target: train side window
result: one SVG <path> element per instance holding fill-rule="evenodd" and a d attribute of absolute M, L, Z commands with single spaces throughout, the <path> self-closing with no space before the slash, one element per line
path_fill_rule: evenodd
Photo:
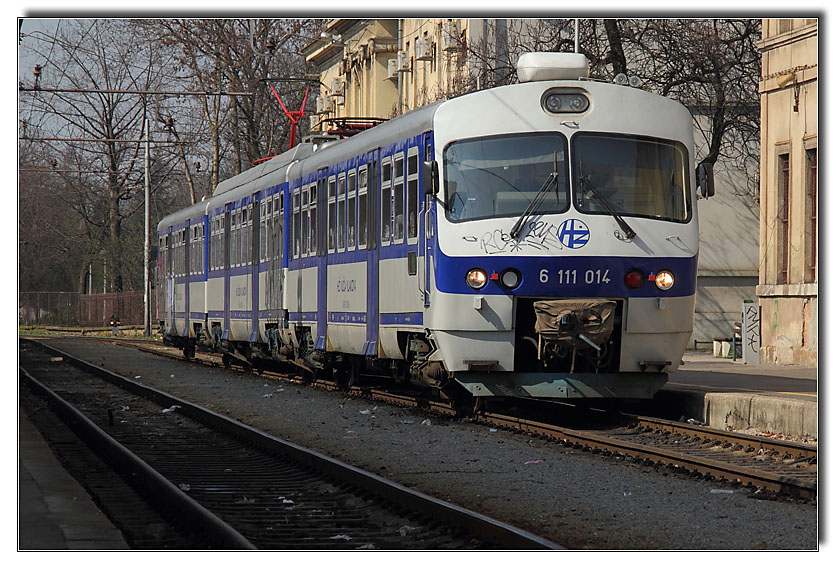
<path fill-rule="evenodd" d="M 392 203 L 391 192 L 392 170 L 391 157 L 386 157 L 382 163 L 381 203 L 381 245 L 389 245 L 391 241 L 391 221 Z"/>
<path fill-rule="evenodd" d="M 318 228 L 317 223 L 317 184 L 313 184 L 309 186 L 309 228 L 310 232 L 309 245 L 309 250 L 311 255 L 317 255 L 317 232 Z"/>
<path fill-rule="evenodd" d="M 362 166 L 358 172 L 358 221 L 357 240 L 358 248 L 363 249 L 367 248 L 368 224 L 368 173 L 367 166 Z"/>
<path fill-rule="evenodd" d="M 338 179 L 337 188 L 337 251 L 345 251 L 346 223 L 346 205 L 345 201 L 346 197 L 346 181 L 345 174 L 341 174 Z"/>
<path fill-rule="evenodd" d="M 395 157 L 394 164 L 393 199 L 393 242 L 398 243 L 403 242 L 404 234 L 404 161 L 402 153 Z"/>
<path fill-rule="evenodd" d="M 328 251 L 333 253 L 336 249 L 336 235 L 337 231 L 336 218 L 336 177 L 331 177 L 328 182 Z"/>
<path fill-rule="evenodd" d="M 349 250 L 354 250 L 356 247 L 356 235 L 357 203 L 356 192 L 357 188 L 356 181 L 356 170 L 351 170 L 348 175 L 348 180 L 347 215 L 347 245 Z"/>
<path fill-rule="evenodd" d="M 418 233 L 418 148 L 414 147 L 409 149 L 407 161 L 407 202 L 406 206 L 407 230 L 407 239 L 413 241 L 417 239 Z"/>

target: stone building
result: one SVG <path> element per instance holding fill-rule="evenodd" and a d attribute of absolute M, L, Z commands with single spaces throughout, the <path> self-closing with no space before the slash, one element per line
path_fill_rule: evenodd
<path fill-rule="evenodd" d="M 817 365 L 818 331 L 818 197 L 817 193 L 818 121 L 818 28 L 816 19 L 764 19 L 759 47 L 762 53 L 761 102 L 760 228 L 759 283 L 757 290 L 761 312 L 761 361 L 782 364 Z"/>

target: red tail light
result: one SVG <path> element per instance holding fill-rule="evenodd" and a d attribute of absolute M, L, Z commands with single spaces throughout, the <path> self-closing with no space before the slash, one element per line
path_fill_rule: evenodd
<path fill-rule="evenodd" d="M 624 281 L 626 286 L 631 289 L 637 289 L 643 284 L 644 280 L 644 276 L 642 272 L 636 269 L 632 269 L 625 274 Z"/>

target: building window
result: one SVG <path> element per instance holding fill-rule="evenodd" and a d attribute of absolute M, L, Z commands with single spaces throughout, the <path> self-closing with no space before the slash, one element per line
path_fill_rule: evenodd
<path fill-rule="evenodd" d="M 805 181 L 806 188 L 805 197 L 806 202 L 805 207 L 806 214 L 805 225 L 805 282 L 817 282 L 817 148 L 806 149 L 805 156 L 805 168 L 806 172 Z"/>
<path fill-rule="evenodd" d="M 778 154 L 777 222 L 776 226 L 777 232 L 776 240 L 777 248 L 777 284 L 785 284 L 789 282 L 789 271 L 790 241 L 789 224 L 790 202 L 790 181 L 789 154 Z"/>

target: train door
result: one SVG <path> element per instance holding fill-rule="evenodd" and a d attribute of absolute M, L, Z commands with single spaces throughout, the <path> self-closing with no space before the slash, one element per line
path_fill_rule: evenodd
<path fill-rule="evenodd" d="M 420 159 L 423 154 L 420 143 L 415 146 L 409 146 L 406 155 L 405 188 L 405 229 L 407 263 L 406 267 L 407 275 L 407 290 L 410 297 L 417 295 L 418 302 L 410 302 L 408 310 L 419 309 L 427 301 L 423 286 L 424 278 L 423 271 L 419 271 L 419 257 L 423 258 L 423 253 L 420 235 L 420 221 L 421 203 L 419 187 Z"/>
<path fill-rule="evenodd" d="M 227 340 L 229 336 L 230 322 L 230 277 L 231 259 L 230 250 L 232 215 L 231 215 L 234 205 L 233 203 L 228 203 L 225 208 L 224 217 L 223 242 L 223 265 L 224 269 L 223 273 L 224 285 L 224 322 L 222 339 Z"/>
<path fill-rule="evenodd" d="M 423 261 L 423 281 L 422 286 L 424 302 L 424 309 L 428 308 L 430 304 L 431 271 L 433 260 L 433 252 L 432 248 L 434 227 L 433 212 L 433 199 L 432 192 L 421 183 L 422 207 L 423 216 L 422 214 L 423 227 L 418 229 L 421 233 Z M 423 141 L 423 161 L 428 162 L 433 161 L 432 133 L 425 133 Z"/>
<path fill-rule="evenodd" d="M 258 271 L 260 256 L 260 241 L 259 237 L 260 233 L 261 222 L 259 193 L 254 193 L 248 209 L 249 213 L 250 251 L 250 287 L 251 301 L 250 305 L 251 311 L 251 315 L 250 342 L 256 342 L 258 334 L 259 281 L 258 280 Z"/>
<path fill-rule="evenodd" d="M 166 234 L 166 251 L 164 273 L 165 273 L 166 305 L 166 319 L 168 326 L 166 333 L 171 335 L 176 333 L 174 317 L 174 298 L 175 292 L 173 272 L 173 245 L 174 233 L 171 227 L 169 227 Z"/>
<path fill-rule="evenodd" d="M 181 335 L 188 337 L 190 326 L 190 310 L 191 306 L 190 302 L 191 264 L 191 246 L 193 241 L 192 232 L 193 228 L 191 220 L 188 220 L 183 231 L 183 240 L 182 244 L 183 250 L 183 263 L 182 272 L 184 279 L 183 291 L 184 305 L 184 327 Z"/>
<path fill-rule="evenodd" d="M 310 197 L 311 209 L 310 219 L 311 226 L 310 230 L 311 238 L 315 240 L 311 248 L 311 253 L 314 257 L 317 268 L 317 289 L 316 338 L 315 350 L 326 350 L 327 322 L 327 261 L 328 245 L 327 241 L 328 229 L 328 178 L 327 169 L 323 168 L 318 171 L 316 183 L 312 188 L 314 195 Z"/>
<path fill-rule="evenodd" d="M 365 230 L 363 230 L 363 218 L 359 218 L 361 235 L 365 234 L 367 240 L 366 253 L 367 276 L 366 281 L 367 290 L 366 309 L 366 336 L 363 348 L 363 355 L 370 356 L 376 355 L 377 349 L 379 318 L 379 283 L 378 279 L 379 243 L 379 204 L 380 197 L 379 174 L 379 150 L 372 153 L 367 165 L 361 168 L 359 174 L 360 200 L 358 204 L 359 216 L 365 215 Z"/>

